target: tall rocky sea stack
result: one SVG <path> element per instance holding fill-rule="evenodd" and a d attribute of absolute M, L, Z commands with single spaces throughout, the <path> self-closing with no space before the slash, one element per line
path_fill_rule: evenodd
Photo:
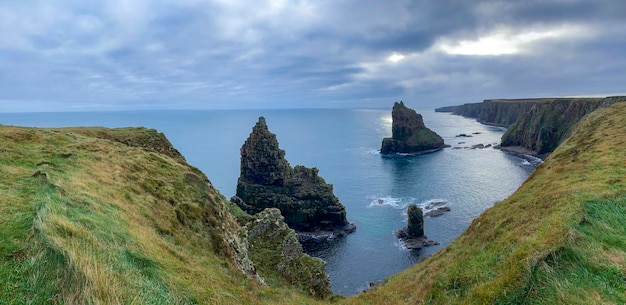
<path fill-rule="evenodd" d="M 406 107 L 402 101 L 394 104 L 392 112 L 392 138 L 383 138 L 381 150 L 381 154 L 392 154 L 396 153 L 417 154 L 421 154 L 436 151 L 444 147 L 444 141 L 440 136 L 425 126 L 421 115 L 414 110 Z"/>
<path fill-rule="evenodd" d="M 250 135 L 241 148 L 241 165 L 236 194 L 231 200 L 249 214 L 256 214 L 267 208 L 278 208 L 290 227 L 300 232 L 311 232 L 329 236 L 341 236 L 354 231 L 356 227 L 347 221 L 345 208 L 333 193 L 333 186 L 319 176 L 317 168 L 309 168 L 298 165 L 293 169 L 285 158 L 285 152 L 280 148 L 275 134 L 270 132 L 264 118 L 260 117 Z"/>
<path fill-rule="evenodd" d="M 415 204 L 408 205 L 407 213 L 408 217 L 407 226 L 396 232 L 397 237 L 400 238 L 408 249 L 413 249 L 418 250 L 426 246 L 430 246 L 439 245 L 439 243 L 428 239 L 424 234 L 424 224 L 423 217 L 424 217 L 422 209 Z"/>

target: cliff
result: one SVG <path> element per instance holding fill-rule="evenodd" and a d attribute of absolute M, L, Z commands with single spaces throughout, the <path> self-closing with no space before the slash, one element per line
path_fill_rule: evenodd
<path fill-rule="evenodd" d="M 587 114 L 592 112 L 601 107 L 605 107 L 617 102 L 622 102 L 626 101 L 626 97 L 607 97 L 609 98 L 587 99 L 557 99 L 535 103 L 526 114 L 518 118 L 507 130 L 503 136 L 501 142 L 501 147 L 521 147 L 535 154 L 540 156 L 548 154 L 555 150 L 558 145 L 567 138 L 579 120 Z"/>
<path fill-rule="evenodd" d="M 480 122 L 486 124 L 508 127 L 507 132 L 502 136 L 501 147 L 536 155 L 544 157 L 555 149 L 569 134 L 577 122 L 585 115 L 601 107 L 605 107 L 617 102 L 626 101 L 626 97 L 608 97 L 606 98 L 552 98 L 530 99 L 516 99 L 512 100 L 502 99 L 485 100 L 481 103 L 474 103 L 451 107 L 437 108 L 441 112 L 452 111 L 452 114 L 475 118 Z"/>
<path fill-rule="evenodd" d="M 238 223 L 232 212 L 237 210 L 211 184 L 205 175 L 185 162 L 183 158 L 163 135 L 155 130 L 143 128 L 85 128 L 43 129 L 0 126 L 0 267 L 0 304 L 218 304 L 265 303 L 258 296 L 292 295 L 290 299 L 296 303 L 309 302 L 308 293 L 322 299 L 329 296 L 327 279 L 322 262 L 297 251 L 299 244 L 291 238 L 282 238 L 280 243 L 261 243 L 243 226 Z M 261 215 L 256 221 L 273 223 L 260 236 L 274 235 L 292 236 L 280 218 Z M 280 270 L 257 268 L 263 257 L 281 256 L 289 252 L 289 265 Z M 250 249 L 261 252 L 251 254 Z"/>
<path fill-rule="evenodd" d="M 356 228 L 347 221 L 345 208 L 333 193 L 333 188 L 331 184 L 327 184 L 323 178 L 319 176 L 317 168 L 309 168 L 298 165 L 293 169 L 285 158 L 285 152 L 280 148 L 275 134 L 270 132 L 264 118 L 260 117 L 250 135 L 241 148 L 241 159 L 240 176 L 238 180 L 236 195 L 232 200 L 245 211 L 251 214 L 256 214 L 267 208 L 278 208 L 285 218 L 285 222 L 293 229 L 304 232 L 312 232 L 325 231 L 334 236 L 353 232 Z"/>
<path fill-rule="evenodd" d="M 393 107 L 392 112 L 392 137 L 383 139 L 381 147 L 381 154 L 392 154 L 397 153 L 416 154 L 432 152 L 440 149 L 444 147 L 444 141 L 440 136 L 425 126 L 421 115 L 414 110 L 407 107 L 401 102 L 396 102 Z"/>

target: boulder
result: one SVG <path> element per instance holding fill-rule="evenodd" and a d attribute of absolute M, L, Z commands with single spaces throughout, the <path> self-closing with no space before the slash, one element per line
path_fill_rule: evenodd
<path fill-rule="evenodd" d="M 392 154 L 396 153 L 417 154 L 432 152 L 440 149 L 444 147 L 444 141 L 440 136 L 425 126 L 421 115 L 414 110 L 407 107 L 401 102 L 396 102 L 393 107 L 392 112 L 392 138 L 383 138 L 381 149 L 381 154 Z"/>

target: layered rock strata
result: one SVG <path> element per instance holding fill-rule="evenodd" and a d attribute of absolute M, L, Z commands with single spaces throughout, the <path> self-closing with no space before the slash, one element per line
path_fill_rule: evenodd
<path fill-rule="evenodd" d="M 465 105 L 439 108 L 435 111 L 444 112 L 451 112 L 458 115 L 475 118 L 480 122 L 485 124 L 509 127 L 501 140 L 501 148 L 508 151 L 539 156 L 544 158 L 553 151 L 563 141 L 568 137 L 576 124 L 583 116 L 600 108 L 609 106 L 613 104 L 626 101 L 626 95 L 602 98 L 547 98 L 525 99 L 502 99 L 486 100 L 481 103 L 463 104 Z"/>
<path fill-rule="evenodd" d="M 425 126 L 421 115 L 414 110 L 407 107 L 401 102 L 396 102 L 393 107 L 392 112 L 392 137 L 383 139 L 381 147 L 381 154 L 393 154 L 397 153 L 412 154 L 419 154 L 432 152 L 440 149 L 444 147 L 444 141 L 440 136 Z"/>
<path fill-rule="evenodd" d="M 250 135 L 241 148 L 241 165 L 236 194 L 231 200 L 249 214 L 256 214 L 267 208 L 278 208 L 289 226 L 299 232 L 320 232 L 331 237 L 341 236 L 354 231 L 356 227 L 347 221 L 345 208 L 333 193 L 333 186 L 326 183 L 324 179 L 318 175 L 318 169 L 298 165 L 293 169 L 285 158 L 285 152 L 280 148 L 275 134 L 270 132 L 264 118 L 260 117 Z"/>

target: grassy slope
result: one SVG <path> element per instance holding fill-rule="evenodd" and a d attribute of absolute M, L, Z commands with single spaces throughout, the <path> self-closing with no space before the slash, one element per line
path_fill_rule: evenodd
<path fill-rule="evenodd" d="M 103 137 L 101 131 L 74 129 L 34 129 L 0 126 L 0 304 L 42 303 L 231 304 L 319 304 L 292 288 L 268 288 L 258 284 L 235 268 L 222 252 L 224 246 L 216 237 L 225 225 L 233 225 L 232 217 L 225 215 L 217 224 L 215 218 L 200 216 L 208 204 L 211 215 L 225 212 L 224 198 L 211 188 L 207 193 L 196 182 L 204 176 L 178 158 L 119 143 L 120 136 Z M 357 304 L 407 304 L 422 303 L 513 304 L 538 303 L 553 304 L 626 303 L 626 197 L 626 102 L 595 112 L 586 118 L 569 139 L 509 198 L 497 204 L 474 221 L 466 232 L 448 247 L 419 265 L 389 279 L 382 287 L 338 303 Z M 116 130 L 133 134 L 138 130 Z"/>
<path fill-rule="evenodd" d="M 111 131 L 100 129 L 35 129 L 0 126 L 0 304 L 55 303 L 102 304 L 129 303 L 142 304 L 229 304 L 282 303 L 284 298 L 297 303 L 315 303 L 291 289 L 270 289 L 258 284 L 238 270 L 224 252 L 225 246 L 219 234 L 235 221 L 225 213 L 224 198 L 206 184 L 204 175 L 178 158 L 149 150 L 122 144 L 120 139 L 151 138 L 149 129 L 122 129 Z"/>
<path fill-rule="evenodd" d="M 581 122 L 571 137 L 556 150 L 550 158 L 534 172 L 518 191 L 474 220 L 466 232 L 445 249 L 421 263 L 389 279 L 384 286 L 347 301 L 351 304 L 413 304 L 418 303 L 453 304 L 626 304 L 626 139 L 626 102 L 593 112 Z"/>

